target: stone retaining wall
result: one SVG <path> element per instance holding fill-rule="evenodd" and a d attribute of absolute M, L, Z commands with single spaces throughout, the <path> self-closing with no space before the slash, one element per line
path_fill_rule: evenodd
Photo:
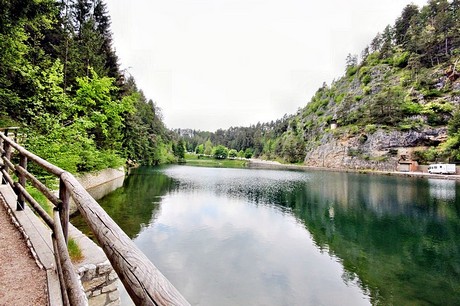
<path fill-rule="evenodd" d="M 86 264 L 80 267 L 77 272 L 80 275 L 82 284 L 89 301 L 89 305 L 94 306 L 111 306 L 120 305 L 120 297 L 117 285 L 118 276 L 112 267 L 109 261 L 107 261 L 96 265 L 94 264 Z"/>
<path fill-rule="evenodd" d="M 98 246 L 80 231 L 73 226 L 70 226 L 69 231 L 69 235 L 76 241 L 80 248 L 84 257 L 82 261 L 74 264 L 76 270 L 79 275 L 90 306 L 115 306 L 120 305 L 120 296 L 117 285 L 118 281 L 118 277 L 102 249 Z"/>

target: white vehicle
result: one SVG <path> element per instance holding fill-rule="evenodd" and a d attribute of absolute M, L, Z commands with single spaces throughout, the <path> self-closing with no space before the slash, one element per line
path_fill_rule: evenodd
<path fill-rule="evenodd" d="M 456 172 L 456 165 L 454 164 L 433 164 L 428 166 L 428 171 L 431 175 L 432 173 L 437 174 L 455 174 Z"/>

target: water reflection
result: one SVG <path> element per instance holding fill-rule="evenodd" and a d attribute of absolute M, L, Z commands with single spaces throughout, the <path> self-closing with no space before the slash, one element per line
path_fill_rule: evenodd
<path fill-rule="evenodd" d="M 147 255 L 185 296 L 194 305 L 313 305 L 406 304 L 428 305 L 442 302 L 451 305 L 460 304 L 460 201 L 457 182 L 354 174 L 288 171 L 198 168 L 183 166 L 162 168 L 141 168 L 126 180 L 123 187 L 104 199 L 101 204 Z"/>
<path fill-rule="evenodd" d="M 430 187 L 430 193 L 431 197 L 442 200 L 454 200 L 456 195 L 456 182 L 452 180 L 434 179 L 428 179 L 428 180 Z"/>

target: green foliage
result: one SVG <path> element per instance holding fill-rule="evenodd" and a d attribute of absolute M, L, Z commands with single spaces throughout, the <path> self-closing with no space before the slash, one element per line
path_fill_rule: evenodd
<path fill-rule="evenodd" d="M 433 147 L 423 150 L 417 150 L 413 152 L 413 156 L 412 158 L 417 161 L 418 161 L 419 164 L 427 164 L 431 162 L 435 162 L 439 156 L 439 152 L 438 151 L 435 147 Z"/>
<path fill-rule="evenodd" d="M 292 133 L 289 133 L 283 137 L 282 142 L 282 155 L 285 161 L 292 163 L 302 162 L 305 156 L 305 143 L 299 136 Z"/>
<path fill-rule="evenodd" d="M 460 161 L 460 111 L 457 109 L 454 113 L 452 118 L 448 124 L 448 140 L 442 144 L 440 148 L 444 155 L 448 156 L 455 161 Z"/>
<path fill-rule="evenodd" d="M 349 128 L 348 132 L 350 135 L 354 135 L 358 134 L 360 130 L 359 126 L 355 125 L 350 125 Z"/>
<path fill-rule="evenodd" d="M 186 151 L 185 147 L 185 143 L 182 139 L 175 143 L 173 141 L 172 146 L 173 155 L 177 157 L 179 161 L 184 159 L 185 157 L 185 151 Z"/>
<path fill-rule="evenodd" d="M 410 101 L 404 101 L 404 102 L 402 105 L 402 110 L 404 114 L 411 115 L 417 115 L 422 113 L 423 111 L 423 106 L 418 103 Z"/>
<path fill-rule="evenodd" d="M 37 155 L 62 168 L 72 173 L 83 172 L 87 172 L 99 170 L 107 168 L 116 168 L 124 164 L 124 159 L 118 156 L 115 151 L 107 150 L 97 150 L 95 145 L 92 139 L 86 137 L 85 133 L 71 126 L 67 127 L 63 127 L 58 124 L 54 124 L 47 134 L 37 134 L 33 130 L 27 131 L 26 147 Z"/>
<path fill-rule="evenodd" d="M 402 106 L 404 99 L 404 92 L 402 88 L 397 86 L 385 86 L 378 94 L 374 96 L 369 106 L 370 115 L 372 123 L 379 124 L 392 125 L 398 122 L 402 119 Z"/>
<path fill-rule="evenodd" d="M 364 66 L 359 69 L 359 75 L 361 82 L 365 85 L 369 84 L 371 82 L 370 69 L 369 67 L 365 66 Z"/>
<path fill-rule="evenodd" d="M 348 67 L 346 71 L 346 75 L 349 77 L 351 77 L 355 75 L 359 68 L 360 67 L 355 66 L 352 66 Z"/>
<path fill-rule="evenodd" d="M 251 158 L 252 158 L 253 154 L 253 150 L 251 148 L 247 148 L 244 152 L 244 157 L 248 159 Z"/>
<path fill-rule="evenodd" d="M 34 187 L 30 186 L 26 186 L 27 191 L 39 204 L 48 214 L 48 215 L 52 216 L 53 214 L 53 207 L 52 203 L 49 202 L 45 195 L 44 195 L 38 190 Z"/>
<path fill-rule="evenodd" d="M 363 90 L 364 95 L 369 95 L 372 91 L 371 87 L 369 86 L 365 86 L 364 85 Z"/>
<path fill-rule="evenodd" d="M 141 91 L 137 89 L 132 78 L 124 80 L 119 72 L 116 55 L 111 45 L 110 19 L 104 2 L 81 0 L 59 4 L 51 0 L 34 1 L 5 1 L 0 12 L 0 101 L 0 117 L 3 124 L 22 126 L 27 136 L 25 144 L 31 151 L 71 172 L 90 171 L 122 165 L 127 158 L 149 164 L 174 161 L 171 138 L 162 121 L 160 112 L 153 102 L 146 100 Z"/>
<path fill-rule="evenodd" d="M 345 96 L 345 93 L 340 93 L 342 94 L 337 94 L 339 95 L 335 96 L 334 100 L 337 104 L 338 103 L 342 102 Z"/>
<path fill-rule="evenodd" d="M 212 151 L 212 154 L 215 159 L 226 159 L 228 156 L 228 148 L 222 145 L 217 145 L 219 146 L 214 147 Z"/>
<path fill-rule="evenodd" d="M 352 148 L 348 148 L 347 153 L 348 156 L 352 157 L 356 157 L 360 155 L 361 153 L 362 152 L 358 149 Z"/>
<path fill-rule="evenodd" d="M 380 64 L 380 53 L 376 51 L 368 55 L 368 57 L 366 59 L 366 64 L 370 66 L 371 67 L 375 66 L 379 64 Z"/>
<path fill-rule="evenodd" d="M 82 126 L 95 141 L 96 145 L 100 148 L 120 149 L 121 143 L 121 135 L 119 131 L 123 124 L 123 113 L 134 113 L 134 104 L 137 97 L 134 95 L 124 97 L 120 102 L 112 99 L 113 92 L 118 89 L 113 85 L 114 79 L 106 77 L 101 78 L 92 70 L 92 77 L 77 78 L 78 87 L 75 99 L 79 102 L 74 104 L 71 110 L 72 114 L 72 119 Z"/>
<path fill-rule="evenodd" d="M 361 80 L 364 85 L 366 85 L 370 83 L 371 81 L 371 76 L 367 74 L 363 76 Z"/>
<path fill-rule="evenodd" d="M 213 146 L 210 140 L 208 139 L 205 144 L 204 147 L 204 154 L 207 155 L 211 155 L 213 150 Z"/>
<path fill-rule="evenodd" d="M 71 237 L 68 240 L 67 248 L 68 248 L 69 255 L 71 259 L 72 262 L 75 263 L 81 261 L 84 257 L 80 247 L 79 246 L 75 240 Z"/>
<path fill-rule="evenodd" d="M 377 126 L 373 124 L 369 124 L 367 125 L 366 125 L 364 129 L 365 133 L 372 134 L 376 132 L 377 130 Z"/>
<path fill-rule="evenodd" d="M 231 158 L 236 158 L 238 156 L 238 152 L 234 149 L 230 149 L 228 153 L 228 157 Z"/>
<path fill-rule="evenodd" d="M 440 90 L 436 89 L 424 89 L 423 91 L 422 89 L 422 94 L 423 94 L 425 98 L 431 98 L 440 97 L 442 96 L 442 92 Z"/>
<path fill-rule="evenodd" d="M 392 64 L 394 67 L 403 68 L 407 66 L 409 58 L 410 58 L 410 52 L 406 51 L 402 52 L 399 52 L 394 54 L 392 60 Z"/>
<path fill-rule="evenodd" d="M 233 168 L 243 168 L 247 167 L 248 162 L 246 160 L 238 159 L 214 159 L 216 158 L 201 155 L 191 154 L 185 154 L 185 160 L 188 165 L 208 167 L 212 167 Z"/>
<path fill-rule="evenodd" d="M 195 149 L 195 153 L 198 154 L 204 154 L 204 146 L 205 145 L 202 144 L 198 145 Z"/>

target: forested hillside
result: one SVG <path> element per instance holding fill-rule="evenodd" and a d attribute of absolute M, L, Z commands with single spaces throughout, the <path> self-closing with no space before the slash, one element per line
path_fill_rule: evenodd
<path fill-rule="evenodd" d="M 147 164 L 157 164 L 175 160 L 172 150 L 173 135 L 163 124 L 159 108 L 144 96 L 132 77 L 126 77 L 119 67 L 118 59 L 112 44 L 110 20 L 105 3 L 101 0 L 69 0 L 65 1 L 43 0 L 0 0 L 0 127 L 19 126 L 25 138 L 25 146 L 40 156 L 72 172 L 94 170 L 123 164 L 127 158 Z"/>
<path fill-rule="evenodd" d="M 311 166 L 378 168 L 386 169 L 394 167 L 401 155 L 405 158 L 423 163 L 434 161 L 460 162 L 460 1 L 430 0 L 426 6 L 420 8 L 412 4 L 406 6 L 393 25 L 389 25 L 371 41 L 359 56 L 350 54 L 347 58 L 345 75 L 329 84 L 323 84 L 305 107 L 292 116 L 285 116 L 280 125 L 260 124 L 247 128 L 235 128 L 210 134 L 208 139 L 213 145 L 222 144 L 238 150 L 252 149 L 255 155 L 263 158 L 283 160 L 287 162 L 302 162 Z M 202 133 L 188 133 L 195 137 L 184 137 L 192 149 Z"/>

